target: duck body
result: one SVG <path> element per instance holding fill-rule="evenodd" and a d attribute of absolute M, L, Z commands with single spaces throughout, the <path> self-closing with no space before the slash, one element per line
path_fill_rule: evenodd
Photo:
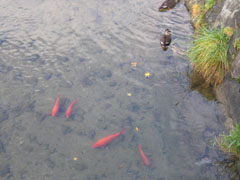
<path fill-rule="evenodd" d="M 166 2 L 165 0 L 159 8 L 160 13 L 161 12 L 169 10 L 175 7 L 175 5 L 181 0 L 166 0 Z"/>
<path fill-rule="evenodd" d="M 167 28 L 164 32 L 163 36 L 161 37 L 160 42 L 161 46 L 164 51 L 168 49 L 168 47 L 171 43 L 171 31 L 168 29 Z"/>

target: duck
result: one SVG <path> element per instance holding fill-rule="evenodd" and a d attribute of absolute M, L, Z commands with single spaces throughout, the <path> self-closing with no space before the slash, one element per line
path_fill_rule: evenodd
<path fill-rule="evenodd" d="M 166 2 L 165 0 L 159 8 L 160 13 L 161 12 L 169 10 L 175 7 L 176 4 L 180 2 L 180 0 L 166 0 Z"/>
<path fill-rule="evenodd" d="M 161 46 L 164 51 L 167 50 L 169 45 L 170 45 L 171 41 L 171 31 L 168 29 L 167 28 L 164 32 L 164 33 L 161 38 L 160 41 Z"/>

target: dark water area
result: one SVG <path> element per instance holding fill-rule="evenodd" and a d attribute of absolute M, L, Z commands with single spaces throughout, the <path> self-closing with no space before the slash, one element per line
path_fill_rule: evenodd
<path fill-rule="evenodd" d="M 164 1 L 131 1 L 121 0 L 117 1 L 81 0 L 14 0 L 10 1 L 0 0 L 0 136 L 0 180 L 9 180 L 130 180 L 202 180 L 229 179 L 227 173 L 223 172 L 218 162 L 222 160 L 222 154 L 211 144 L 214 137 L 224 131 L 223 125 L 225 118 L 223 113 L 217 102 L 208 100 L 197 91 L 191 89 L 187 74 L 191 73 L 191 66 L 187 60 L 171 48 L 184 51 L 191 42 L 193 30 L 190 24 L 189 15 L 183 3 L 178 4 L 173 10 L 162 13 L 158 12 L 158 8 Z M 120 131 L 124 127 L 125 133 L 103 149 L 93 149 L 92 145 L 101 138 Z M 172 31 L 172 45 L 167 51 L 162 51 L 159 40 L 166 27 Z M 138 144 L 142 145 L 143 150 L 151 162 L 151 167 L 144 166 L 138 148 Z M 51 117 L 51 112 L 58 94 L 60 94 L 60 110 L 56 117 Z M 66 108 L 76 99 L 78 100 L 73 109 L 72 115 L 68 120 L 65 116 Z M 137 62 L 136 68 L 132 66 L 131 62 Z M 145 77 L 146 72 L 150 72 L 150 77 Z"/>

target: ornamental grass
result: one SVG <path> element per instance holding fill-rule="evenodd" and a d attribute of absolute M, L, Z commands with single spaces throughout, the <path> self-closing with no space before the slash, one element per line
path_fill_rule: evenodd
<path fill-rule="evenodd" d="M 208 83 L 214 86 L 215 86 L 222 82 L 224 77 L 229 70 L 230 66 L 230 64 L 227 58 L 227 54 L 229 46 L 229 41 L 231 37 L 229 37 L 225 32 L 224 34 L 224 30 L 219 30 L 211 29 L 204 27 L 202 27 L 197 31 L 195 35 L 195 39 L 193 43 L 193 47 L 191 47 L 188 51 L 188 56 L 193 64 L 194 65 L 194 69 L 198 71 L 203 77 L 206 81 Z"/>
<path fill-rule="evenodd" d="M 220 135 L 220 137 L 215 138 L 215 144 L 217 144 L 219 148 L 223 150 L 225 152 L 238 158 L 240 158 L 240 128 L 238 124 L 236 123 L 235 127 L 228 133 L 230 134 L 224 134 Z"/>

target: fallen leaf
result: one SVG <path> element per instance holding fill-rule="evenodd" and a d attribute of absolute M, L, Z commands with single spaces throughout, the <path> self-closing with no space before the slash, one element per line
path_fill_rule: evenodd
<path fill-rule="evenodd" d="M 136 67 L 137 63 L 138 62 L 133 62 L 131 63 L 132 67 Z"/>
<path fill-rule="evenodd" d="M 75 161 L 79 159 L 77 157 L 73 157 L 74 162 Z"/>
<path fill-rule="evenodd" d="M 147 71 L 144 75 L 146 76 L 144 77 L 150 77 L 151 74 L 148 72 Z"/>
<path fill-rule="evenodd" d="M 132 94 L 130 93 L 126 94 L 129 96 L 132 96 Z"/>
<path fill-rule="evenodd" d="M 139 130 L 139 128 L 137 126 L 136 129 L 137 133 Z"/>

